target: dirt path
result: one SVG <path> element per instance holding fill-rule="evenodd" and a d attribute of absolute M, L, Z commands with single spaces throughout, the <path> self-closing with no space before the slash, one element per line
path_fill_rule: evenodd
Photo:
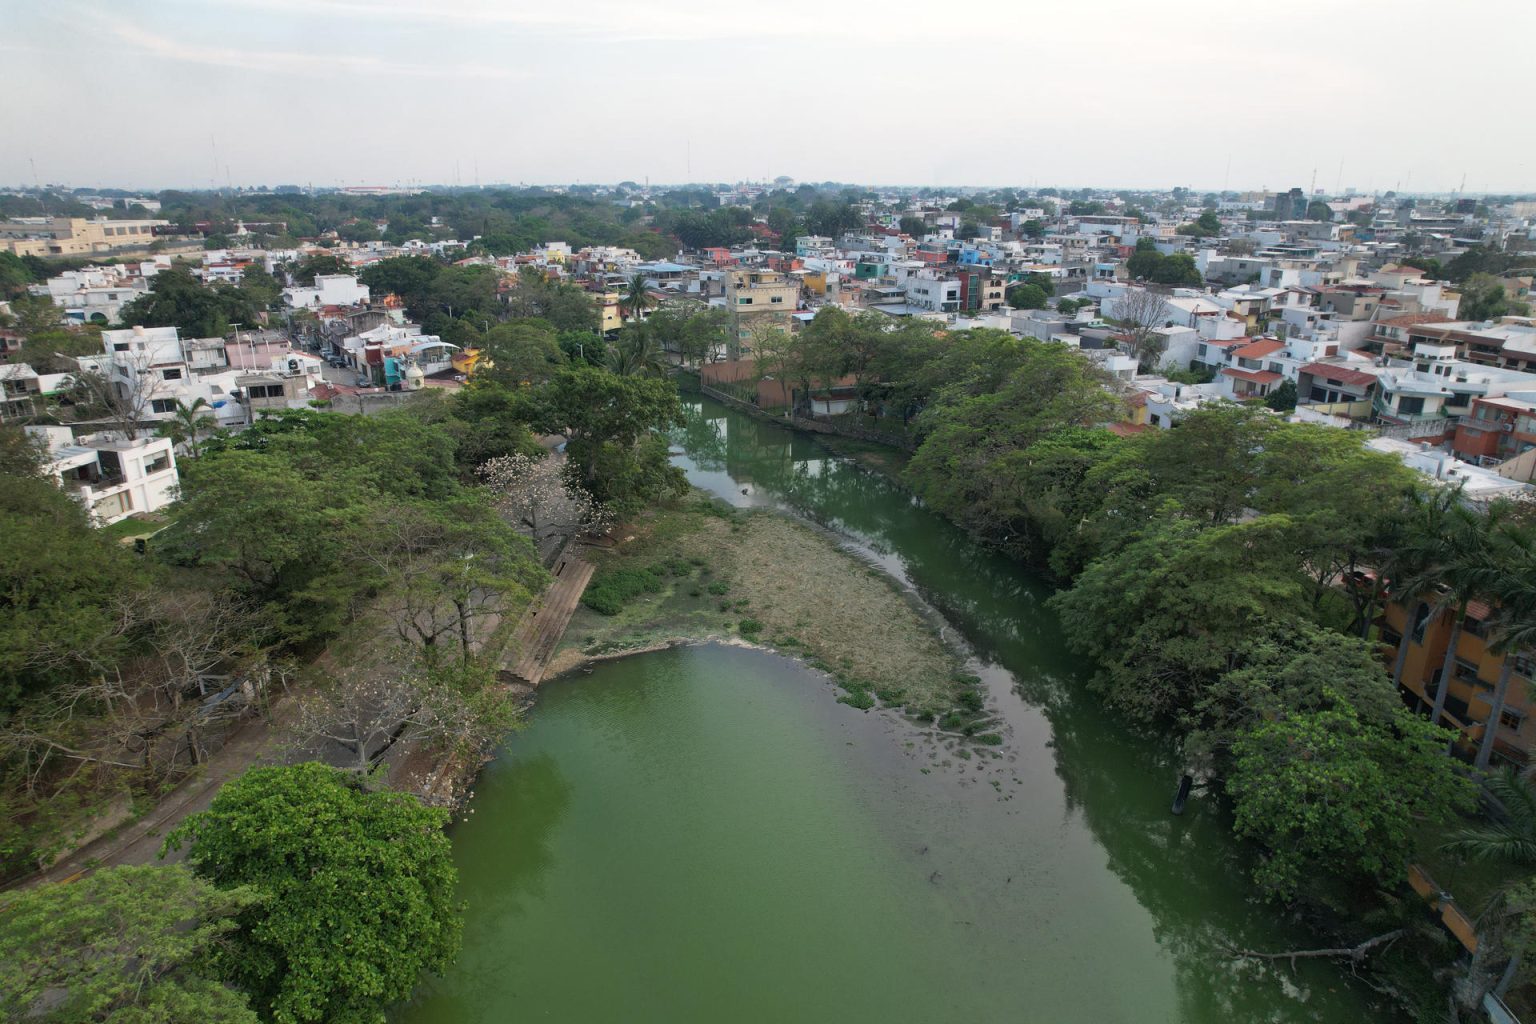
<path fill-rule="evenodd" d="M 277 759 L 284 745 L 278 730 L 259 717 L 240 724 L 222 747 L 205 762 L 201 771 L 185 780 L 163 798 L 149 814 L 83 846 L 47 870 L 17 882 L 22 887 L 40 883 L 70 881 L 99 867 L 159 863 L 159 851 L 165 835 L 191 814 L 207 808 L 223 784 L 258 763 Z M 182 854 L 171 853 L 163 863 L 180 861 Z"/>

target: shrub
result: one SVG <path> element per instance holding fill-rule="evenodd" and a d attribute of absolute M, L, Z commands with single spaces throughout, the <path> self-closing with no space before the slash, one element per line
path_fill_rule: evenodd
<path fill-rule="evenodd" d="M 663 585 L 662 578 L 651 568 L 618 568 L 606 571 L 594 579 L 588 586 L 582 598 L 583 604 L 603 615 L 616 615 L 625 606 L 641 594 L 659 592 Z"/>
<path fill-rule="evenodd" d="M 725 595 L 730 589 L 729 584 L 724 581 L 714 581 L 709 584 L 707 589 L 710 594 L 717 595 Z"/>
<path fill-rule="evenodd" d="M 760 634 L 763 628 L 762 624 L 758 620 L 752 619 L 742 619 L 738 625 L 738 630 L 744 637 L 753 638 Z"/>

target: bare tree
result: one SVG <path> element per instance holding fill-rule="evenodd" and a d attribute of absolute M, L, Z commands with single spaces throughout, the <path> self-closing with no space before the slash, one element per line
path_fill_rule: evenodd
<path fill-rule="evenodd" d="M 605 534 L 612 525 L 612 513 L 597 503 L 585 489 L 565 478 L 561 461 L 549 456 L 535 457 L 519 453 L 490 460 L 479 468 L 480 474 L 496 497 L 498 508 L 519 527 L 527 530 L 535 544 L 554 533 Z"/>
<path fill-rule="evenodd" d="M 1154 332 L 1168 325 L 1170 307 L 1165 297 L 1146 288 L 1129 288 L 1118 300 L 1115 310 L 1125 338 L 1123 345 L 1127 353 L 1137 359 L 1139 368 L 1143 373 L 1154 366 L 1166 345 L 1166 339 Z"/>
<path fill-rule="evenodd" d="M 69 397 L 86 416 L 102 418 L 131 441 L 137 439 L 145 424 L 150 421 L 154 402 L 170 397 L 174 389 L 153 366 L 154 352 L 147 351 L 113 352 L 108 358 L 97 361 L 99 368 L 83 369 L 70 377 Z"/>
<path fill-rule="evenodd" d="M 311 690 L 300 702 L 297 730 L 302 741 L 329 740 L 342 746 L 352 757 L 351 770 L 366 774 L 374 760 L 398 739 L 418 709 L 420 701 L 415 680 L 410 674 L 367 662 L 349 662 L 345 667 L 319 676 Z"/>
<path fill-rule="evenodd" d="M 250 610 L 228 594 L 192 590 L 124 596 L 115 615 L 96 635 L 79 637 L 69 651 L 41 649 L 34 655 L 36 666 L 67 670 L 74 681 L 60 683 L 15 713 L 0 729 L 0 755 L 14 756 L 25 767 L 29 791 L 46 782 L 56 786 L 87 769 L 125 769 L 143 773 L 156 782 L 171 778 L 203 760 L 208 733 L 242 714 L 261 685 L 245 679 L 245 671 L 261 654 L 251 643 L 255 625 Z M 140 652 L 122 659 L 113 654 L 130 635 L 139 642 Z M 59 765 L 74 765 L 73 770 L 57 771 Z"/>

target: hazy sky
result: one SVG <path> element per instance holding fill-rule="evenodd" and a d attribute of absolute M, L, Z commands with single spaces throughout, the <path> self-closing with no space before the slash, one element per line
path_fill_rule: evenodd
<path fill-rule="evenodd" d="M 867 183 L 1272 188 L 1327 188 L 1449 190 L 1536 190 L 1536 136 L 1529 117 L 1529 62 L 1518 56 L 1536 28 L 1536 7 L 1527 0 L 1294 0 L 1286 3 L 1114 0 L 1077 4 L 1001 0 L 848 2 L 844 0 L 218 0 L 0 0 L 0 61 L 8 86 L 0 112 L 0 185 L 41 182 L 138 187 L 234 185 L 454 183 L 497 182 L 733 181 L 777 176 Z"/>

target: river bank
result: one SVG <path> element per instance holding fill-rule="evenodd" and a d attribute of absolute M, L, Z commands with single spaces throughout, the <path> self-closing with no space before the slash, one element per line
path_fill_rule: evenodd
<path fill-rule="evenodd" d="M 844 690 L 839 699 L 857 708 L 897 707 L 916 719 L 991 742 L 975 678 L 965 674 L 963 654 L 941 636 L 941 625 L 926 615 L 921 604 L 883 571 L 847 550 L 829 533 L 775 511 L 736 509 L 696 491 L 674 505 L 648 511 L 618 531 L 611 548 L 593 550 L 589 556 L 598 568 L 591 587 L 600 592 L 618 581 L 634 590 L 611 615 L 586 606 L 578 609 L 549 669 L 551 675 L 575 671 L 591 662 L 691 642 L 718 641 L 765 648 L 796 658 L 831 677 Z"/>
<path fill-rule="evenodd" d="M 460 968 L 427 986 L 403 1020 L 413 1024 L 497 1020 L 509 1007 L 538 1016 L 680 1021 L 838 1018 L 851 1021 L 1025 1015 L 1055 1020 L 1328 1022 L 1399 1019 L 1380 998 L 1328 963 L 1233 961 L 1222 949 L 1296 949 L 1312 943 L 1307 928 L 1250 899 L 1248 852 L 1231 840 L 1230 823 L 1208 800 L 1169 815 L 1179 753 L 1165 739 L 1123 726 L 1084 690 L 1085 668 L 1063 645 L 1043 582 L 974 541 L 835 447 L 706 401 L 696 403 L 678 461 L 694 484 L 738 509 L 693 532 L 622 530 L 603 567 L 664 569 L 661 589 L 640 592 L 612 617 L 579 611 L 561 654 L 591 673 L 544 685 L 531 729 L 503 748 L 481 775 L 453 836 L 469 908 Z M 891 714 L 857 714 L 820 686 L 804 644 L 778 647 L 800 664 L 737 646 L 774 646 L 764 609 L 785 598 L 770 585 L 710 595 L 737 543 L 759 523 L 790 523 L 833 549 L 842 574 L 879 587 L 938 637 L 958 639 L 1001 743 L 986 747 Z M 633 658 L 644 647 L 712 637 L 731 643 L 693 643 Z M 752 642 L 738 628 L 744 617 L 760 623 Z"/>

